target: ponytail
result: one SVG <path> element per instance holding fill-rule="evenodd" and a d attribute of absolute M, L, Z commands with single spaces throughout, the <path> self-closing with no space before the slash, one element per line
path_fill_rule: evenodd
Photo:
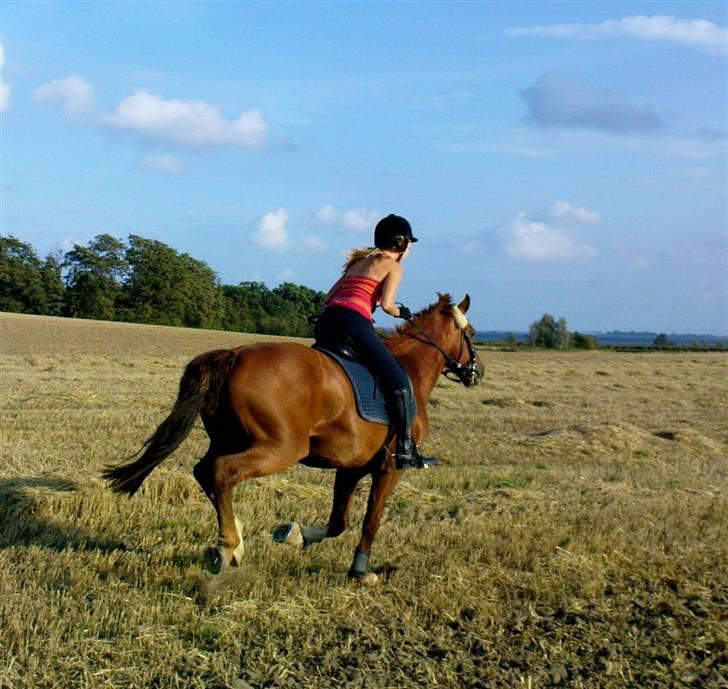
<path fill-rule="evenodd" d="M 363 258 L 367 258 L 379 255 L 383 252 L 379 248 L 373 247 L 362 247 L 364 248 L 359 248 L 348 251 L 346 255 L 347 259 L 343 267 L 342 272 L 345 274 L 355 263 Z"/>

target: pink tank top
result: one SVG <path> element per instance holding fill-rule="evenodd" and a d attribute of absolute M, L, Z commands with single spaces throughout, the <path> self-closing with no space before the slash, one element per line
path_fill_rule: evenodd
<path fill-rule="evenodd" d="M 380 298 L 382 289 L 382 282 L 365 276 L 347 276 L 342 282 L 334 295 L 327 304 L 327 306 L 340 306 L 352 309 L 370 320 Z"/>

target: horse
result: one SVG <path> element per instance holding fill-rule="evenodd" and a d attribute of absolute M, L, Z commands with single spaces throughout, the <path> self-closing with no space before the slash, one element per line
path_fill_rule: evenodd
<path fill-rule="evenodd" d="M 341 535 L 346 528 L 355 487 L 366 474 L 373 477 L 361 535 L 348 576 L 372 584 L 377 578 L 369 566 L 369 556 L 386 500 L 403 474 L 395 467 L 393 431 L 385 425 L 363 420 L 357 412 L 351 383 L 337 362 L 324 352 L 295 342 L 256 343 L 254 344 L 202 353 L 187 365 L 180 381 L 178 397 L 170 413 L 134 457 L 119 466 L 107 466 L 102 475 L 115 493 L 134 495 L 148 475 L 185 440 L 199 414 L 210 441 L 209 449 L 193 469 L 194 476 L 217 513 L 219 542 L 205 551 L 206 567 L 215 575 L 242 564 L 243 545 L 241 525 L 233 511 L 233 488 L 242 481 L 281 472 L 297 463 L 320 468 L 335 468 L 333 504 L 327 525 L 300 527 L 296 523 L 278 529 L 278 540 L 308 545 Z M 438 294 L 438 301 L 418 313 L 384 342 L 410 376 L 418 411 L 412 430 L 415 441 L 421 444 L 428 432 L 426 403 L 441 372 L 469 386 L 480 383 L 485 369 L 471 341 L 475 331 L 465 316 L 471 302 L 468 294 L 456 307 L 448 294 Z"/>

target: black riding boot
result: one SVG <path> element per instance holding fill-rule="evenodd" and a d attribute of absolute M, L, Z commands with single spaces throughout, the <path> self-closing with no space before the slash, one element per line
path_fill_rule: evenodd
<path fill-rule="evenodd" d="M 396 446 L 395 457 L 397 469 L 424 468 L 437 464 L 439 459 L 424 456 L 420 453 L 412 437 L 411 428 L 413 420 L 410 416 L 410 406 L 411 392 L 407 389 L 394 390 L 393 401 L 393 424 L 396 435 Z"/>

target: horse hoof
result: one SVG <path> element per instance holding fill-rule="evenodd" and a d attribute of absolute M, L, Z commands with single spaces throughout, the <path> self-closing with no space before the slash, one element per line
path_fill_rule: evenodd
<path fill-rule="evenodd" d="M 301 546 L 304 544 L 304 540 L 300 525 L 294 521 L 290 523 L 276 526 L 272 531 L 272 537 L 274 542 L 287 544 L 297 546 Z"/>
<path fill-rule="evenodd" d="M 238 545 L 233 552 L 232 560 L 231 564 L 235 566 L 240 566 L 242 563 L 242 557 L 244 553 L 244 542 L 242 536 L 242 526 L 239 520 L 236 515 L 235 520 L 234 519 L 239 541 Z"/>
<path fill-rule="evenodd" d="M 305 526 L 301 527 L 302 537 L 303 537 L 304 549 L 310 546 L 321 542 L 327 538 L 328 531 L 328 527 L 323 525 L 312 525 L 310 526 Z"/>
<path fill-rule="evenodd" d="M 355 580 L 360 586 L 370 587 L 378 584 L 380 580 L 379 576 L 373 572 L 369 571 L 359 577 L 356 577 Z"/>
<path fill-rule="evenodd" d="M 214 575 L 218 575 L 228 567 L 230 563 L 229 562 L 222 547 L 211 547 L 206 550 L 204 556 L 206 569 Z"/>
<path fill-rule="evenodd" d="M 242 542 L 234 549 L 231 561 L 231 566 L 239 567 L 242 563 L 242 557 L 244 553 L 244 546 Z"/>

